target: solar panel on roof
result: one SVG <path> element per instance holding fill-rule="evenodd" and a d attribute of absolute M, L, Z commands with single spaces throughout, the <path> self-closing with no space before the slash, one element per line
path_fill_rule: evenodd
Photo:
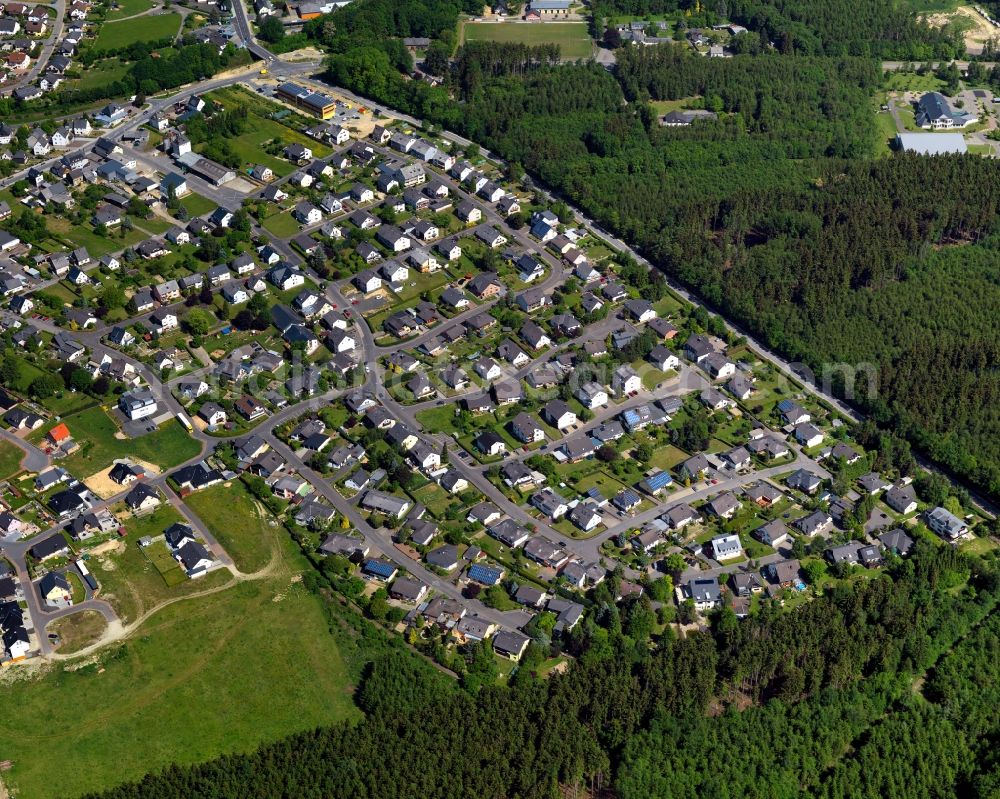
<path fill-rule="evenodd" d="M 660 472 L 648 478 L 646 483 L 652 488 L 661 488 L 673 482 L 672 477 L 666 472 Z"/>
<path fill-rule="evenodd" d="M 473 564 L 469 569 L 468 573 L 470 578 L 479 582 L 490 584 L 494 584 L 499 581 L 501 574 L 497 569 L 479 564 Z"/>
<path fill-rule="evenodd" d="M 365 570 L 378 576 L 389 577 L 395 572 L 395 567 L 390 563 L 377 560 L 370 560 L 365 563 Z"/>

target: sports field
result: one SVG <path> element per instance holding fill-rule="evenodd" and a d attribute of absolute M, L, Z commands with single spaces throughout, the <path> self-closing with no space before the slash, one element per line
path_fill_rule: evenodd
<path fill-rule="evenodd" d="M 592 57 L 593 45 L 588 33 L 587 23 L 581 22 L 546 22 L 526 23 L 514 22 L 492 23 L 468 23 L 463 24 L 464 41 L 493 41 L 507 43 L 522 43 L 528 45 L 559 44 L 562 58 L 568 60 L 584 59 Z"/>

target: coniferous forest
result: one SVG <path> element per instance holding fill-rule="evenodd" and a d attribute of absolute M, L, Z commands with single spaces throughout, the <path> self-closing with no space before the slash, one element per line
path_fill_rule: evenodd
<path fill-rule="evenodd" d="M 407 78 L 412 62 L 396 36 L 438 35 L 455 27 L 458 2 L 357 0 L 350 6 L 307 25 L 307 34 L 331 52 L 327 75 L 334 83 L 470 137 L 519 165 L 645 253 L 658 266 L 778 350 L 819 370 L 828 363 L 872 364 L 877 384 L 854 400 L 881 426 L 901 432 L 927 455 L 1000 498 L 1000 331 L 1000 175 L 994 162 L 976 157 L 877 156 L 873 97 L 884 81 L 878 58 L 950 57 L 960 45 L 954 31 L 929 29 L 898 4 L 873 0 L 733 0 L 699 5 L 746 26 L 761 44 L 732 59 L 702 59 L 681 45 L 619 49 L 613 72 L 591 64 L 558 64 L 549 47 L 474 45 L 458 48 L 441 88 Z M 612 587 L 598 586 L 585 619 L 563 644 L 576 661 L 566 673 L 543 680 L 523 668 L 503 687 L 454 682 L 338 603 L 321 570 L 306 580 L 327 602 L 331 630 L 355 658 L 362 722 L 309 731 L 249 753 L 167 771 L 102 793 L 103 799 L 173 799 L 177 797 L 462 797 L 542 799 L 608 790 L 621 799 L 689 799 L 989 797 L 1000 796 L 1000 761 L 992 744 L 1000 734 L 1000 632 L 998 563 L 921 540 L 907 560 L 894 559 L 876 578 L 839 587 L 789 613 L 774 607 L 742 621 L 723 610 L 706 632 L 651 643 L 651 607 L 644 597 L 616 606 Z M 661 128 L 649 100 L 687 99 L 719 113 L 719 119 L 679 129 Z M 685 0 L 600 0 L 596 14 L 653 14 L 675 11 Z"/>
<path fill-rule="evenodd" d="M 565 646 L 578 660 L 567 673 L 541 681 L 522 669 L 506 687 L 462 688 L 328 599 L 332 629 L 359 658 L 366 659 L 355 701 L 367 715 L 363 722 L 309 731 L 248 754 L 225 757 L 200 766 L 171 769 L 101 794 L 104 799 L 261 796 L 340 797 L 555 797 L 562 786 L 613 788 L 622 799 L 650 797 L 842 797 L 987 796 L 1000 779 L 990 741 L 1000 730 L 995 708 L 1000 695 L 1000 617 L 992 613 L 1000 596 L 998 567 L 931 542 L 921 542 L 907 561 L 896 560 L 882 576 L 838 589 L 790 614 L 777 609 L 739 622 L 729 610 L 715 618 L 712 630 L 650 647 L 648 599 L 640 598 L 619 609 L 602 591 L 591 613 Z"/>

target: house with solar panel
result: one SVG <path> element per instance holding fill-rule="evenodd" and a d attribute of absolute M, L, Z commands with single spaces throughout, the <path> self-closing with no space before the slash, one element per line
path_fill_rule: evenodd
<path fill-rule="evenodd" d="M 639 488 L 651 494 L 656 495 L 668 488 L 672 485 L 673 479 L 669 473 L 665 471 L 657 471 L 647 477 L 639 483 Z"/>
<path fill-rule="evenodd" d="M 504 573 L 502 569 L 484 564 L 474 563 L 468 567 L 467 575 L 469 580 L 480 584 L 489 587 L 499 584 L 503 577 Z"/>
<path fill-rule="evenodd" d="M 631 489 L 624 489 L 618 492 L 611 501 L 615 507 L 624 512 L 632 512 L 641 504 L 642 500 L 641 496 L 635 491 Z"/>
<path fill-rule="evenodd" d="M 396 577 L 398 570 L 395 565 L 386 560 L 373 558 L 365 561 L 362 567 L 362 573 L 368 578 L 376 580 L 385 583 L 390 582 Z"/>

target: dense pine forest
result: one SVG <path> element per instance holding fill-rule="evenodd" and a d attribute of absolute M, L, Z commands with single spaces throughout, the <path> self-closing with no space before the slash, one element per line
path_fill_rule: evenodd
<path fill-rule="evenodd" d="M 522 669 L 507 687 L 460 688 L 417 658 L 372 634 L 357 654 L 369 657 L 355 700 L 368 716 L 363 723 L 308 731 L 250 754 L 225 757 L 197 767 L 176 768 L 100 794 L 104 799 L 275 796 L 333 799 L 340 797 L 556 797 L 560 786 L 612 787 L 620 797 L 757 797 L 958 796 L 968 784 L 994 785 L 998 776 L 988 740 L 1000 730 L 995 710 L 1000 673 L 996 654 L 1000 620 L 992 612 L 1000 596 L 997 568 L 932 542 L 921 542 L 909 560 L 894 562 L 884 574 L 838 589 L 790 614 L 776 610 L 739 622 L 729 611 L 717 616 L 712 630 L 650 647 L 651 609 L 643 597 L 622 607 L 602 602 L 565 644 L 578 660 L 568 673 L 541 681 Z M 330 603 L 331 627 L 347 639 L 351 612 Z"/>
<path fill-rule="evenodd" d="M 739 23 L 764 44 L 773 43 L 778 52 L 812 55 L 847 56 L 869 56 L 875 58 L 921 60 L 958 57 L 965 55 L 961 37 L 953 27 L 933 28 L 919 22 L 911 10 L 920 4 L 886 0 L 596 0 L 592 3 L 595 19 L 629 16 L 640 18 L 682 12 L 690 27 L 728 22 Z"/>

